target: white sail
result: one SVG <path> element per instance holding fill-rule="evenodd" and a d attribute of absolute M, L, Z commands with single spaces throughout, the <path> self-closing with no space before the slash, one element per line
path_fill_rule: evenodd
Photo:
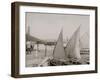
<path fill-rule="evenodd" d="M 63 43 L 63 34 L 61 33 L 63 33 L 62 29 L 59 35 L 59 39 L 58 37 L 57 43 L 54 49 L 53 55 L 54 59 L 63 59 L 64 61 L 65 57 L 65 53 Z"/>
<path fill-rule="evenodd" d="M 66 55 L 67 58 L 65 59 L 68 59 L 72 61 L 79 61 L 81 59 L 80 52 L 80 43 L 79 45 L 80 41 L 79 42 L 80 36 L 79 34 L 80 30 L 80 26 L 74 33 L 68 42 L 65 49 Z"/>

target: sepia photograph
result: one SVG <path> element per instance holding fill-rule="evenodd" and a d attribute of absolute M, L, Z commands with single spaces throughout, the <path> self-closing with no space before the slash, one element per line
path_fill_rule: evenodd
<path fill-rule="evenodd" d="M 97 73 L 97 56 L 98 58 L 97 51 L 97 7 L 95 6 L 89 6 L 73 5 L 55 4 L 37 3 L 19 2 L 16 2 L 12 3 L 12 54 L 11 58 L 12 64 L 12 70 L 11 68 L 12 73 L 11 75 L 18 78 L 21 77 L 34 77 L 47 76 L 66 75 L 92 73 Z"/>
<path fill-rule="evenodd" d="M 78 65 L 82 65 L 84 64 L 89 65 L 90 63 L 90 45 L 89 47 L 90 39 L 89 29 L 90 27 L 90 17 L 89 15 L 71 14 L 48 13 L 30 12 L 26 12 L 25 15 L 25 36 L 26 44 L 25 63 L 26 67 L 38 67 L 55 66 L 61 66 Z"/>

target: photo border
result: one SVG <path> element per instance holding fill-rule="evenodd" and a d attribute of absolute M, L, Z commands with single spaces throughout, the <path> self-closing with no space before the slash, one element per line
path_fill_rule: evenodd
<path fill-rule="evenodd" d="M 97 25 L 97 7 L 95 6 L 85 6 L 75 5 L 71 5 L 55 4 L 37 3 L 21 2 L 13 2 L 11 5 L 11 11 L 12 9 L 11 14 L 11 76 L 14 77 L 18 78 L 27 77 L 35 77 L 46 76 L 50 76 L 63 75 L 67 75 L 78 74 L 93 73 L 97 73 L 98 69 L 97 71 L 97 55 L 98 57 L 97 52 L 97 39 L 98 41 L 97 34 L 97 28 L 98 30 Z M 77 9 L 81 9 L 94 10 L 95 12 L 95 63 L 96 61 L 95 66 L 95 70 L 83 71 L 67 72 L 63 72 L 51 73 L 35 74 L 26 74 L 20 75 L 19 72 L 20 68 L 19 65 L 20 67 L 19 62 L 20 62 L 19 58 L 20 60 L 19 56 L 20 58 L 19 53 L 20 51 L 19 47 L 20 43 L 19 45 L 20 41 L 19 37 L 20 33 L 20 30 L 19 26 L 20 22 L 19 18 L 20 14 L 19 15 L 20 11 L 19 13 L 20 6 L 35 6 L 44 7 L 48 7 L 63 8 L 68 8 Z"/>

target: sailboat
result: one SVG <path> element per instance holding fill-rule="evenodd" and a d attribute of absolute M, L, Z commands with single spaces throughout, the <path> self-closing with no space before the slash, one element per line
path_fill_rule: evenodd
<path fill-rule="evenodd" d="M 53 58 L 59 60 L 57 59 L 61 60 L 61 59 L 65 60 L 66 59 L 65 52 L 63 44 L 63 30 L 61 30 L 61 31 L 58 38 L 56 45 L 53 52 Z"/>
<path fill-rule="evenodd" d="M 51 59 L 49 64 L 51 65 L 49 66 L 57 66 L 66 64 L 65 61 L 66 63 L 66 58 L 65 54 L 66 56 L 63 44 L 63 31 L 62 29 L 59 35 L 58 39 L 53 52 L 53 58 Z"/>
<path fill-rule="evenodd" d="M 53 52 L 53 57 L 52 58 L 50 57 L 46 57 L 41 63 L 41 65 L 45 64 L 45 62 L 47 66 L 49 64 L 51 66 L 66 65 L 71 63 L 69 63 L 70 61 L 75 62 L 79 62 L 81 60 L 80 49 L 80 35 L 79 34 L 80 30 L 80 26 L 74 33 L 68 42 L 65 48 L 64 49 L 63 42 L 63 31 L 62 29 L 59 35 L 58 39 Z"/>
<path fill-rule="evenodd" d="M 65 48 L 66 55 L 67 61 L 69 58 L 69 61 L 75 62 L 79 62 L 81 60 L 80 49 L 80 35 L 79 34 L 80 30 L 80 26 L 74 33 L 68 42 Z"/>
<path fill-rule="evenodd" d="M 52 66 L 61 65 L 63 61 L 65 61 L 66 58 L 65 53 L 64 47 L 63 44 L 63 30 L 61 30 L 61 31 L 58 38 L 57 42 L 53 51 L 53 56 L 51 57 L 45 57 L 45 59 L 41 62 L 42 63 L 38 65 L 41 66 L 41 65 L 44 66 L 48 64 L 48 62 L 50 66 Z"/>

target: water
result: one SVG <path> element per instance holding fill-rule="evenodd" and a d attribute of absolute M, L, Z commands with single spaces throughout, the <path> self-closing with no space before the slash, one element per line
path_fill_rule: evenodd
<path fill-rule="evenodd" d="M 26 67 L 37 67 L 38 65 L 39 64 L 43 61 L 45 57 L 52 57 L 53 55 L 54 46 L 47 46 L 46 54 L 45 51 L 45 46 L 44 45 L 40 45 L 39 48 L 38 52 L 36 49 L 36 45 L 33 51 L 32 50 L 31 54 L 27 54 L 26 57 Z M 81 63 L 84 64 L 89 64 L 89 53 L 85 54 L 87 53 L 83 53 L 82 55 L 81 53 Z"/>

